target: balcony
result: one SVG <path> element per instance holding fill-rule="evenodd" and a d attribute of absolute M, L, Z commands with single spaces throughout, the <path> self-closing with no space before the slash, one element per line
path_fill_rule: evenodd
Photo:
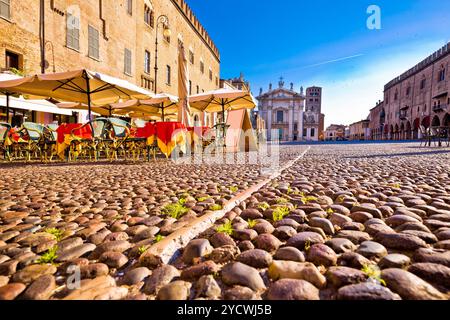
<path fill-rule="evenodd" d="M 446 104 L 442 104 L 444 105 L 439 105 L 433 106 L 433 112 L 439 113 L 438 112 L 446 111 L 448 109 L 448 105 Z"/>

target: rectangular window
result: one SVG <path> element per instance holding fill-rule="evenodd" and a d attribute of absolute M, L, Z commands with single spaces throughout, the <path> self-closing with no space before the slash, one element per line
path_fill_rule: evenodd
<path fill-rule="evenodd" d="M 154 27 L 154 13 L 152 9 L 149 6 L 145 5 L 144 14 L 144 20 L 146 24 L 152 27 Z"/>
<path fill-rule="evenodd" d="M 422 79 L 420 85 L 420 89 L 425 89 L 426 83 L 426 79 Z"/>
<path fill-rule="evenodd" d="M 409 96 L 411 92 L 411 87 L 408 87 L 406 91 L 406 95 Z"/>
<path fill-rule="evenodd" d="M 438 82 L 444 81 L 445 79 L 445 69 L 441 69 L 443 70 L 440 70 L 438 77 Z"/>
<path fill-rule="evenodd" d="M 194 64 L 194 54 L 192 50 L 189 50 L 189 60 L 191 64 Z"/>
<path fill-rule="evenodd" d="M 150 74 L 151 70 L 151 55 L 149 51 L 147 50 L 145 50 L 144 68 L 145 73 Z"/>
<path fill-rule="evenodd" d="M 304 129 L 303 132 L 303 137 L 306 137 L 307 135 L 307 129 Z"/>
<path fill-rule="evenodd" d="M 196 87 L 196 93 L 199 94 L 200 93 L 200 89 L 198 85 Z"/>
<path fill-rule="evenodd" d="M 209 78 L 211 82 L 213 79 L 213 74 L 211 68 L 209 71 Z"/>
<path fill-rule="evenodd" d="M 19 55 L 9 51 L 6 51 L 6 67 L 7 69 L 11 69 L 13 68 L 19 70 L 20 70 L 20 66 Z"/>
<path fill-rule="evenodd" d="M 128 75 L 131 75 L 132 73 L 132 53 L 129 49 L 125 48 L 124 55 L 124 73 Z"/>
<path fill-rule="evenodd" d="M 99 60 L 99 31 L 91 26 L 89 24 L 88 31 L 88 42 L 89 46 L 88 53 L 89 57 Z"/>
<path fill-rule="evenodd" d="M 80 22 L 79 18 L 74 16 L 69 13 L 67 15 L 67 44 L 66 42 L 67 47 L 77 50 L 81 49 L 80 48 L 79 44 L 80 30 Z"/>
<path fill-rule="evenodd" d="M 0 17 L 4 18 L 9 20 L 10 18 L 10 0 L 0 0 Z"/>
<path fill-rule="evenodd" d="M 192 82 L 193 81 L 189 80 L 189 95 L 192 95 Z"/>
<path fill-rule="evenodd" d="M 133 0 L 127 0 L 127 13 L 130 15 L 132 15 L 133 11 Z"/>
<path fill-rule="evenodd" d="M 204 62 L 202 61 L 200 61 L 200 70 L 203 75 L 204 73 Z"/>
<path fill-rule="evenodd" d="M 153 91 L 154 89 L 154 84 L 153 80 L 149 79 L 144 76 L 142 76 L 141 79 L 141 85 L 142 87 Z"/>
<path fill-rule="evenodd" d="M 169 85 L 171 84 L 171 68 L 168 64 L 166 67 L 166 84 Z"/>
<path fill-rule="evenodd" d="M 315 137 L 315 128 L 311 128 L 311 137 Z"/>
<path fill-rule="evenodd" d="M 284 119 L 284 115 L 283 111 L 277 111 L 277 123 L 283 123 Z"/>

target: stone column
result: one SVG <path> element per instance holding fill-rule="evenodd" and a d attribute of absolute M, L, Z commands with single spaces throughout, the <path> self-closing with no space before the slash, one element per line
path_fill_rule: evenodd
<path fill-rule="evenodd" d="M 270 141 L 272 137 L 271 138 L 272 121 L 272 108 L 269 106 L 267 109 L 267 131 L 268 129 L 267 135 L 267 139 Z"/>
<path fill-rule="evenodd" d="M 304 126 L 303 128 L 304 114 L 303 109 L 304 108 L 300 107 L 298 121 L 298 127 L 299 135 L 298 139 L 299 141 L 303 141 L 304 138 L 303 135 Z"/>
<path fill-rule="evenodd" d="M 289 114 L 288 118 L 289 124 L 289 132 L 288 141 L 293 141 L 293 137 L 294 121 L 294 109 L 292 104 L 289 108 Z"/>

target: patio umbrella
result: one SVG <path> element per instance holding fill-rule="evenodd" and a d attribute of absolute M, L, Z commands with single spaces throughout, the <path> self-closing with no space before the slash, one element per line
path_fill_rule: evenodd
<path fill-rule="evenodd" d="M 61 102 L 56 104 L 58 108 L 64 109 L 77 110 L 89 110 L 89 109 L 88 105 L 82 103 L 68 102 Z M 107 116 L 111 117 L 113 113 L 114 110 L 111 104 L 110 105 L 100 106 L 92 105 L 91 103 L 91 111 L 98 114 L 102 116 Z"/>
<path fill-rule="evenodd" d="M 91 109 L 92 105 L 105 105 L 118 102 L 121 98 L 122 100 L 139 99 L 147 99 L 153 96 L 151 93 L 143 89 L 124 80 L 84 69 L 79 70 L 50 74 L 44 74 L 0 82 L 0 90 L 5 90 L 15 92 L 52 98 L 66 101 L 83 103 L 88 106 L 89 117 L 91 120 Z"/>
<path fill-rule="evenodd" d="M 190 115 L 191 111 L 189 106 L 189 102 L 188 95 L 189 94 L 188 87 L 189 87 L 188 83 L 189 75 L 188 64 L 184 48 L 182 44 L 179 46 L 178 65 L 178 90 L 179 94 L 178 115 L 178 122 L 180 122 L 187 127 L 191 127 Z"/>
<path fill-rule="evenodd" d="M 9 90 L 3 89 L 1 89 L 0 92 L 2 92 L 6 97 L 6 122 L 9 123 L 9 118 L 10 100 L 10 96 L 14 95 L 18 95 L 16 93 Z M 21 79 L 22 77 L 16 75 L 4 73 L 0 74 L 0 81 L 5 81 Z"/>
<path fill-rule="evenodd" d="M 166 93 L 156 94 L 153 98 L 146 100 L 130 100 L 123 103 L 113 104 L 113 106 L 116 111 L 120 111 L 127 112 L 134 115 L 143 117 L 148 116 L 159 116 L 164 122 L 167 113 L 173 114 L 177 112 L 177 104 L 179 100 L 177 97 Z"/>
<path fill-rule="evenodd" d="M 211 91 L 199 94 L 189 97 L 189 100 L 191 107 L 200 111 L 205 112 L 205 111 L 210 113 L 221 112 L 223 121 L 225 123 L 225 111 L 233 110 L 250 109 L 255 108 L 257 104 L 256 101 L 250 92 L 239 90 L 221 89 Z M 223 129 L 225 135 L 225 126 Z"/>

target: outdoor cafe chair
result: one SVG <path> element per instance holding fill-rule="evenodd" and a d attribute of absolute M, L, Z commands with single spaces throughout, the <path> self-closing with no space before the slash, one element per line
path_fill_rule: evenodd
<path fill-rule="evenodd" d="M 422 145 L 426 147 L 427 145 L 431 146 L 431 143 L 434 139 L 432 130 L 429 129 L 431 128 L 425 128 L 425 126 L 421 125 L 419 127 L 420 134 L 421 132 L 420 147 L 422 147 Z"/>
<path fill-rule="evenodd" d="M 109 148 L 108 148 L 110 155 L 110 159 L 118 159 L 118 155 L 119 151 L 122 151 L 123 156 L 126 157 L 126 142 L 129 137 L 131 132 L 130 129 L 130 125 L 127 121 L 117 118 L 108 118 L 111 126 L 110 135 L 110 140 L 106 140 L 105 142 L 109 142 Z"/>
<path fill-rule="evenodd" d="M 44 142 L 44 146 L 42 152 L 43 152 L 45 161 L 52 161 L 53 157 L 57 154 L 57 143 L 58 135 L 57 131 L 58 127 L 58 124 L 49 124 L 44 127 L 43 136 Z"/>
<path fill-rule="evenodd" d="M 11 125 L 10 125 L 6 123 L 0 123 L 0 150 L 3 154 L 3 158 L 6 160 L 10 161 L 11 160 L 10 153 L 10 147 L 7 142 L 8 138 L 8 135 L 11 129 Z"/>
<path fill-rule="evenodd" d="M 107 145 L 104 141 L 109 138 L 109 134 L 108 129 L 109 120 L 105 118 L 97 118 L 77 128 L 74 128 L 71 133 L 72 137 L 69 152 L 69 161 L 78 159 L 81 157 L 89 158 L 91 161 L 93 157 L 96 162 L 100 158 L 102 150 L 108 155 Z M 75 131 L 83 130 L 86 126 L 91 126 L 92 131 L 91 136 L 87 138 L 85 137 L 80 138 L 75 135 Z"/>
<path fill-rule="evenodd" d="M 215 136 L 213 140 L 213 144 L 214 143 L 216 148 L 224 148 L 226 145 L 226 138 L 227 132 L 230 127 L 231 126 L 224 123 L 220 123 L 218 124 L 217 124 L 212 128 L 215 132 Z"/>
<path fill-rule="evenodd" d="M 43 125 L 31 122 L 24 122 L 22 125 L 22 129 L 18 132 L 21 134 L 23 141 L 18 142 L 21 150 L 25 152 L 26 157 L 27 161 L 31 161 L 32 156 L 42 159 L 43 139 L 44 126 Z"/>

